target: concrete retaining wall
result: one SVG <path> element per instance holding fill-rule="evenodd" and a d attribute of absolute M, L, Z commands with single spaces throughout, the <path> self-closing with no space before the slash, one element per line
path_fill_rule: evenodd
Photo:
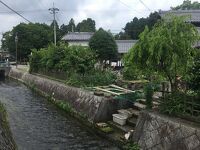
<path fill-rule="evenodd" d="M 191 122 L 187 122 L 183 120 L 176 118 L 171 118 L 161 115 L 153 113 L 146 112 L 142 112 L 139 117 L 135 132 L 133 138 L 134 141 L 138 143 L 141 148 L 141 149 L 146 150 L 199 150 L 200 148 L 200 126 L 195 124 Z"/>
<path fill-rule="evenodd" d="M 54 98 L 58 100 L 66 101 L 67 102 L 78 112 L 87 116 L 88 120 L 94 122 L 98 122 L 105 121 L 111 119 L 113 113 L 116 112 L 118 106 L 117 101 L 115 101 L 111 99 L 107 99 L 103 97 L 96 96 L 91 92 L 83 90 L 83 89 L 71 87 L 56 81 L 53 81 L 49 79 L 37 76 L 27 73 L 25 73 L 14 68 L 12 68 L 9 75 L 11 77 L 20 80 L 25 83 L 36 88 L 41 91 L 45 92 L 46 94 L 51 95 L 54 93 Z"/>
<path fill-rule="evenodd" d="M 13 139 L 12 134 L 10 130 L 9 125 L 6 118 L 6 111 L 5 113 L 3 109 L 2 111 L 2 105 L 0 104 L 1 109 L 0 112 L 0 150 L 13 150 L 17 149 L 15 143 Z"/>

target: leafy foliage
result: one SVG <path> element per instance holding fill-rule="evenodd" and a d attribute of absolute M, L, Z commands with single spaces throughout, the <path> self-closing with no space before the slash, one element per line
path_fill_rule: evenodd
<path fill-rule="evenodd" d="M 152 109 L 153 105 L 153 99 L 154 89 L 152 85 L 153 84 L 147 84 L 145 88 L 145 92 L 146 102 L 147 109 Z"/>
<path fill-rule="evenodd" d="M 95 22 L 95 21 L 90 18 L 87 18 L 87 20 L 83 20 L 83 21 L 77 24 L 76 31 L 81 32 L 95 32 L 96 31 Z"/>
<path fill-rule="evenodd" d="M 116 58 L 117 56 L 117 46 L 115 41 L 112 35 L 101 28 L 96 32 L 95 33 L 90 40 L 89 43 L 90 48 L 96 52 L 97 56 L 100 61 L 107 60 L 111 60 Z"/>
<path fill-rule="evenodd" d="M 95 60 L 95 55 L 89 48 L 78 46 L 73 46 L 69 47 L 63 43 L 59 46 L 50 45 L 48 48 L 41 49 L 40 51 L 34 50 L 33 49 L 32 55 L 30 58 L 30 65 L 31 71 L 37 72 L 38 71 L 49 71 L 51 70 L 63 72 L 67 72 L 67 74 L 69 74 L 76 73 L 85 75 L 84 74 L 94 68 Z"/>
<path fill-rule="evenodd" d="M 76 30 L 76 27 L 75 22 L 73 18 L 71 18 L 71 19 L 68 24 L 69 25 L 62 24 L 60 27 L 60 32 L 61 36 L 63 36 L 69 32 L 72 32 Z"/>
<path fill-rule="evenodd" d="M 159 16 L 158 12 L 154 12 L 149 15 L 149 17 L 145 18 L 140 18 L 139 20 L 136 16 L 131 22 L 128 22 L 124 28 L 124 31 L 126 32 L 121 32 L 114 37 L 117 39 L 123 40 L 132 39 L 138 39 L 140 34 L 142 33 L 145 28 L 145 26 L 147 26 L 151 29 L 158 20 L 161 19 L 160 14 Z"/>
<path fill-rule="evenodd" d="M 51 74 L 52 71 L 57 73 L 58 74 L 64 74 L 64 80 L 66 80 L 66 83 L 70 85 L 81 87 L 90 86 L 105 85 L 113 83 L 116 79 L 116 75 L 109 70 L 105 70 L 101 71 L 94 68 L 94 64 L 96 63 L 95 57 L 95 53 L 90 49 L 86 47 L 76 46 L 72 46 L 68 47 L 67 45 L 61 43 L 61 44 L 57 46 L 51 45 L 47 48 L 44 48 L 38 51 L 35 48 L 32 52 L 32 54 L 30 57 L 30 72 L 37 72 L 41 73 L 46 74 L 46 73 Z"/>
<path fill-rule="evenodd" d="M 200 51 L 196 56 L 194 60 L 194 62 L 192 66 L 190 68 L 188 72 L 189 80 L 188 79 L 190 89 L 191 89 L 199 93 L 200 95 Z"/>
<path fill-rule="evenodd" d="M 175 115 L 184 114 L 185 112 L 185 107 L 184 102 L 185 104 L 186 97 L 184 93 L 176 92 L 177 93 L 173 93 L 166 96 L 164 100 L 163 98 L 163 100 L 159 107 L 161 112 L 167 114 L 171 115 Z"/>
<path fill-rule="evenodd" d="M 116 74 L 115 74 L 110 70 L 101 70 L 95 69 L 87 73 L 83 76 L 79 74 L 73 74 L 69 76 L 69 77 L 66 81 L 67 84 L 70 85 L 78 87 L 88 87 L 99 86 L 108 85 L 114 83 L 117 78 Z"/>
<path fill-rule="evenodd" d="M 140 36 L 138 43 L 131 49 L 129 53 L 126 61 L 130 62 L 130 68 L 132 65 L 136 68 L 146 72 L 153 72 L 151 73 L 157 72 L 162 75 L 169 80 L 172 86 L 173 90 L 177 90 L 177 76 L 184 75 L 186 72 L 193 59 L 193 56 L 195 52 L 195 48 L 192 46 L 198 39 L 198 32 L 195 27 L 191 24 L 185 22 L 185 16 L 180 17 L 172 16 L 166 16 L 165 20 L 160 21 L 155 25 L 151 31 L 146 27 L 144 31 Z"/>
<path fill-rule="evenodd" d="M 134 143 L 130 143 L 126 144 L 123 148 L 125 150 L 140 150 L 140 148 L 138 144 Z"/>
<path fill-rule="evenodd" d="M 44 47 L 48 45 L 53 39 L 53 33 L 51 27 L 45 24 L 41 24 L 37 23 L 33 24 L 33 23 L 26 24 L 24 23 L 20 23 L 20 24 L 14 27 L 13 30 L 8 32 L 4 33 L 2 43 L 2 48 L 9 51 L 11 54 L 15 56 L 16 49 L 15 48 L 15 36 L 17 32 L 18 38 L 18 60 L 22 59 L 27 59 L 31 52 L 31 49 L 36 48 L 34 49 L 39 49 Z"/>
<path fill-rule="evenodd" d="M 192 4 L 191 0 L 184 0 L 182 4 L 176 7 L 171 7 L 172 10 L 191 10 L 200 9 L 200 3 L 198 1 L 194 1 Z"/>

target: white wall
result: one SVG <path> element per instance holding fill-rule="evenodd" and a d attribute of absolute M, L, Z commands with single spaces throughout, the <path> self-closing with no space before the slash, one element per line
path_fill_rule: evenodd
<path fill-rule="evenodd" d="M 87 41 L 69 41 L 68 44 L 69 42 L 69 46 L 77 45 L 84 46 L 89 46 L 89 42 Z"/>

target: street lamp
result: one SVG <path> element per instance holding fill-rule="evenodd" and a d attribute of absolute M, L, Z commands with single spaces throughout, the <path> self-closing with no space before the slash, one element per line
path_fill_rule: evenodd
<path fill-rule="evenodd" d="M 17 52 L 18 54 L 17 50 L 18 38 L 17 34 L 16 32 L 15 39 L 16 51 L 16 69 L 17 67 Z"/>

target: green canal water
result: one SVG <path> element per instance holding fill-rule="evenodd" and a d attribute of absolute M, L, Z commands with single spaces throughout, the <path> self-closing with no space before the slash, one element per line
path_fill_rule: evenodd
<path fill-rule="evenodd" d="M 24 85 L 12 80 L 7 80 L 5 81 L 0 81 L 0 102 L 4 104 L 8 114 L 8 119 L 13 136 L 19 150 L 105 150 L 117 150 L 118 148 L 114 146 L 106 140 L 101 138 L 97 136 L 93 133 L 88 131 L 75 119 L 60 111 L 53 105 L 39 95 L 33 92 L 28 88 Z"/>

